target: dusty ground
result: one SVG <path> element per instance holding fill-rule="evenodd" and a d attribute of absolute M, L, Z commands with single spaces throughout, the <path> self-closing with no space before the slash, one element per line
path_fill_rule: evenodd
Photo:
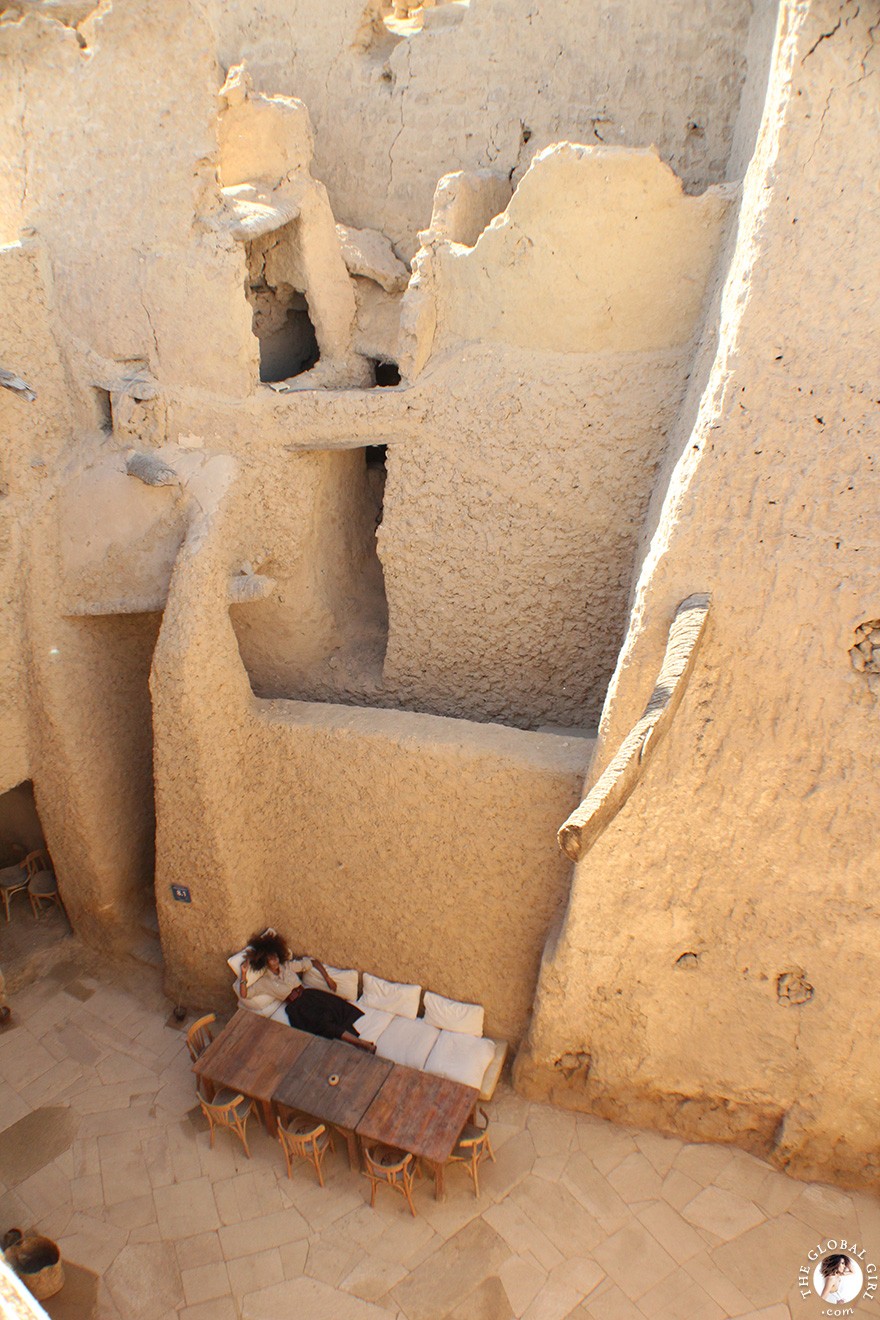
<path fill-rule="evenodd" d="M 428 1181 L 416 1186 L 416 1220 L 390 1191 L 370 1211 L 367 1182 L 352 1174 L 341 1151 L 327 1158 L 328 1187 L 322 1191 L 304 1167 L 288 1182 L 279 1146 L 251 1119 L 252 1160 L 224 1133 L 213 1151 L 197 1107 L 182 1032 L 174 1026 L 155 968 L 97 964 L 72 938 L 44 958 L 47 970 L 14 995 L 15 1026 L 0 1032 L 0 1165 L 5 1181 L 0 1199 L 0 1228 L 35 1225 L 60 1241 L 66 1260 L 81 1266 L 49 1307 L 54 1320 L 160 1320 L 177 1314 L 184 1320 L 273 1320 L 290 1314 L 310 1320 L 505 1320 L 645 1320 L 713 1320 L 760 1315 L 765 1320 L 797 1319 L 806 1306 L 796 1292 L 797 1269 L 820 1236 L 847 1236 L 880 1248 L 880 1206 L 870 1198 L 796 1182 L 734 1148 L 690 1144 L 525 1102 L 503 1085 L 489 1109 L 498 1163 L 484 1166 L 482 1195 L 476 1201 L 463 1170 L 450 1170 L 448 1200 L 438 1205 Z"/>

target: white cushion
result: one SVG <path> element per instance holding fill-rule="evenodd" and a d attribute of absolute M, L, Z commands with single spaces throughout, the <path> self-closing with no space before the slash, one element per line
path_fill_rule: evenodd
<path fill-rule="evenodd" d="M 353 1025 L 362 1039 L 376 1043 L 384 1032 L 394 1019 L 394 1015 L 378 1009 L 371 1008 L 362 997 L 357 1002 L 355 1006 L 362 1010 L 363 1016 Z"/>
<path fill-rule="evenodd" d="M 279 1003 L 278 999 L 272 995 L 255 993 L 249 993 L 247 1000 L 237 996 L 238 1007 L 256 1013 L 261 1016 L 268 1017 L 272 1016 Z"/>
<path fill-rule="evenodd" d="M 358 971 L 350 969 L 339 969 L 325 964 L 328 975 L 336 982 L 337 987 L 334 993 L 346 1000 L 353 1003 L 358 999 Z M 305 970 L 302 976 L 302 982 L 305 987 L 323 990 L 328 990 L 327 984 L 320 972 L 313 966 Z"/>
<path fill-rule="evenodd" d="M 370 1007 L 411 1019 L 417 1018 L 421 993 L 421 986 L 389 982 L 368 973 L 363 974 L 363 993 L 362 1000 Z"/>
<path fill-rule="evenodd" d="M 377 1045 L 377 1054 L 384 1059 L 420 1070 L 422 1069 L 440 1033 L 422 1019 L 411 1020 L 397 1015 L 382 1033 Z"/>
<path fill-rule="evenodd" d="M 241 966 L 246 955 L 252 951 L 248 947 L 228 957 L 227 963 L 233 971 L 237 982 L 240 977 Z M 262 975 L 262 971 L 255 971 L 253 968 L 249 967 L 247 975 L 247 981 L 248 989 Z"/>
<path fill-rule="evenodd" d="M 484 1010 L 482 1006 L 450 1000 L 427 990 L 424 997 L 424 1020 L 439 1029 L 479 1037 L 483 1036 Z"/>
<path fill-rule="evenodd" d="M 457 1032 L 442 1030 L 424 1065 L 424 1071 L 481 1089 L 483 1077 L 495 1053 L 495 1044 L 491 1039 L 474 1037 Z"/>
<path fill-rule="evenodd" d="M 230 956 L 226 961 L 235 974 L 235 987 L 238 1006 L 265 1017 L 275 1016 L 275 1010 L 279 1003 L 277 997 L 264 993 L 249 993 L 247 999 L 242 999 L 238 993 L 238 989 L 241 966 L 245 956 L 250 951 L 246 948 Z M 247 984 L 249 989 L 263 973 L 249 969 L 247 977 Z"/>
<path fill-rule="evenodd" d="M 289 1020 L 286 1011 L 287 1005 L 285 1001 L 274 1000 L 275 1007 L 270 1013 L 263 1014 L 273 1020 L 278 1021 L 289 1026 Z M 246 1006 L 249 1001 L 244 1001 Z"/>

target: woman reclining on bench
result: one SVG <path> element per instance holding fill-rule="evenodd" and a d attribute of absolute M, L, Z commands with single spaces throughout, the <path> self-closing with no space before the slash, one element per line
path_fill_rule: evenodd
<path fill-rule="evenodd" d="M 248 997 L 247 971 L 262 973 L 250 985 L 252 992 L 271 995 L 286 1005 L 286 1014 L 292 1027 L 330 1039 L 340 1039 L 372 1053 L 376 1051 L 376 1044 L 360 1039 L 354 1024 L 363 1014 L 359 1008 L 334 994 L 336 984 L 318 959 L 293 959 L 285 940 L 270 928 L 260 934 L 252 936 L 249 942 L 249 951 L 241 965 L 239 995 L 244 1002 Z M 328 991 L 304 988 L 299 976 L 310 967 L 317 969 L 327 983 Z"/>

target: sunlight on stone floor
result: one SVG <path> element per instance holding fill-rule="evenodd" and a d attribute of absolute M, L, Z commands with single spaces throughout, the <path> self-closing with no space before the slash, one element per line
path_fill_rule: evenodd
<path fill-rule="evenodd" d="M 1 1171 L 0 1228 L 33 1226 L 59 1240 L 66 1260 L 84 1268 L 48 1307 L 55 1320 L 157 1320 L 177 1314 L 185 1320 L 325 1320 L 563 1320 L 708 1320 L 752 1316 L 775 1320 L 802 1314 L 797 1269 L 818 1238 L 838 1235 L 880 1245 L 880 1204 L 868 1197 L 792 1180 L 734 1148 L 694 1145 L 524 1101 L 503 1084 L 488 1109 L 498 1163 L 483 1165 L 479 1201 L 461 1167 L 448 1171 L 448 1200 L 435 1203 L 430 1180 L 416 1184 L 416 1220 L 390 1191 L 370 1210 L 368 1183 L 350 1172 L 343 1151 L 327 1157 L 328 1189 L 321 1190 L 303 1165 L 288 1182 L 279 1146 L 251 1119 L 252 1160 L 223 1132 L 210 1151 L 181 1031 L 171 1024 L 158 973 L 147 967 L 99 965 L 73 942 L 68 961 L 14 996 L 15 1026 L 0 1032 Z M 97 1304 L 90 1305 L 87 1269 L 100 1274 Z"/>

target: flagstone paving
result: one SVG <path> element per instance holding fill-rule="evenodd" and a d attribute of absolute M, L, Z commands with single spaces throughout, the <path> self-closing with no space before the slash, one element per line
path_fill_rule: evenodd
<path fill-rule="evenodd" d="M 251 1160 L 228 1133 L 219 1133 L 213 1151 L 198 1107 L 183 1034 L 170 1017 L 159 974 L 147 966 L 100 964 L 71 940 L 65 959 L 14 995 L 15 1025 L 0 1032 L 0 1228 L 33 1226 L 59 1241 L 66 1260 L 83 1268 L 48 1307 L 56 1320 L 281 1320 L 536 1320 L 758 1320 L 794 1320 L 810 1311 L 796 1289 L 798 1268 L 821 1236 L 857 1238 L 880 1254 L 880 1202 L 868 1196 L 796 1182 L 736 1148 L 695 1145 L 525 1101 L 503 1083 L 489 1108 L 497 1164 L 483 1165 L 479 1200 L 462 1168 L 449 1170 L 447 1201 L 436 1203 L 429 1179 L 416 1184 L 416 1220 L 389 1190 L 370 1210 L 367 1182 L 350 1172 L 343 1150 L 327 1158 L 328 1188 L 320 1189 L 304 1165 L 288 1180 L 279 1146 L 251 1119 Z"/>

